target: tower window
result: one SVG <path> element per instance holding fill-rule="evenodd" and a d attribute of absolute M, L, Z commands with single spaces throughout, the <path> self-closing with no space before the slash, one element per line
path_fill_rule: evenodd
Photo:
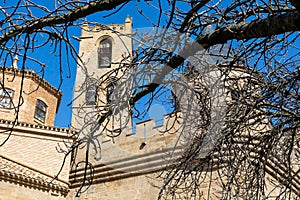
<path fill-rule="evenodd" d="M 112 96 L 114 88 L 114 84 L 113 83 L 109 83 L 111 84 L 107 85 L 106 91 L 106 95 L 107 103 L 110 104 L 112 103 Z"/>
<path fill-rule="evenodd" d="M 46 114 L 47 110 L 47 106 L 43 101 L 39 100 L 37 100 L 36 108 L 35 111 L 35 115 L 34 117 L 40 121 L 43 122 L 45 122 Z"/>
<path fill-rule="evenodd" d="M 13 90 L 9 89 L 0 89 L 0 108 L 10 108 L 12 103 Z"/>
<path fill-rule="evenodd" d="M 112 43 L 110 38 L 103 39 L 100 43 L 98 51 L 98 56 L 99 68 L 109 68 L 111 66 L 112 48 Z"/>
<path fill-rule="evenodd" d="M 86 105 L 95 105 L 96 103 L 97 91 L 97 87 L 95 85 L 92 85 L 88 86 L 85 97 L 86 103 Z"/>

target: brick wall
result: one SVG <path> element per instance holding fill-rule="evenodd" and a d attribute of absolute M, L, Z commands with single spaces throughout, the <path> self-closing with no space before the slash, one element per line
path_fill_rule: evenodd
<path fill-rule="evenodd" d="M 2 73 L 0 75 L 1 84 L 3 84 L 5 88 L 8 88 L 14 91 L 13 94 L 13 105 L 11 105 L 11 109 L 4 108 L 0 108 L 0 119 L 11 120 L 15 120 L 18 113 L 18 121 L 23 122 L 37 124 L 41 124 L 49 126 L 53 126 L 57 109 L 57 107 L 61 97 L 61 92 L 57 90 L 48 83 L 35 74 L 33 71 L 24 71 L 9 68 L 2 68 L 4 71 L 4 79 Z M 34 118 L 35 111 L 36 105 L 38 99 L 39 99 L 46 103 L 47 107 L 46 118 L 44 123 Z M 13 109 L 19 105 L 19 112 L 17 109 Z M 24 80 L 22 77 L 23 72 L 24 72 Z"/>
<path fill-rule="evenodd" d="M 0 200 L 62 200 L 66 198 L 64 197 L 56 194 L 55 192 L 51 191 L 47 191 L 39 190 L 29 187 L 24 187 L 20 185 L 8 182 L 0 181 Z"/>
<path fill-rule="evenodd" d="M 71 141 L 68 137 L 67 132 L 61 132 L 35 128 L 31 128 L 15 126 L 13 131 L 9 139 L 0 149 L 0 154 L 13 160 L 24 165 L 45 173 L 50 175 L 54 177 L 59 171 L 62 165 L 64 157 L 64 153 L 59 153 L 57 150 L 58 145 L 64 146 L 64 141 L 69 145 Z M 62 171 L 59 178 L 65 181 L 68 181 L 69 174 L 70 158 L 68 158 Z M 0 127 L 0 142 L 4 141 L 7 137 L 10 132 L 10 129 L 5 128 L 3 124 L 0 124 L 3 127 Z"/>

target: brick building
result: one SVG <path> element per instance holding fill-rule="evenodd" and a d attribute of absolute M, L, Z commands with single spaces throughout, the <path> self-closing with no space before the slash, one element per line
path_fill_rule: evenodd
<path fill-rule="evenodd" d="M 65 156 L 57 151 L 58 144 L 63 145 L 72 142 L 69 129 L 54 127 L 55 116 L 61 99 L 61 91 L 56 89 L 34 72 L 30 70 L 21 70 L 17 69 L 17 58 L 15 58 L 13 67 L 0 67 L 0 81 L 0 143 L 6 142 L 0 148 L 0 200 L 12 200 L 16 199 L 20 200 L 51 199 L 65 199 L 69 189 L 68 185 L 69 169 L 69 158 L 67 158 L 65 165 L 61 168 Z M 54 179 L 61 169 L 61 172 L 56 180 Z"/>

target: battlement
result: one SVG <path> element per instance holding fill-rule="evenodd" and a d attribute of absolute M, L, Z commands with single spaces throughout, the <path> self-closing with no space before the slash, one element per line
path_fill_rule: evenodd
<path fill-rule="evenodd" d="M 117 24 L 101 25 L 89 26 L 88 24 L 84 24 L 82 27 L 84 31 L 88 32 L 92 31 L 90 32 L 98 31 L 98 32 L 100 31 L 111 30 L 120 32 L 125 31 L 125 24 Z"/>
<path fill-rule="evenodd" d="M 175 148 L 178 141 L 178 134 L 171 134 L 164 132 L 166 128 L 171 130 L 174 129 L 179 128 L 179 124 L 174 119 L 171 115 L 165 115 L 163 124 L 158 126 L 154 119 L 150 119 L 136 123 L 134 128 L 130 126 L 123 129 L 120 136 L 112 138 L 102 135 L 99 139 L 101 151 L 106 153 L 101 154 L 101 159 L 93 159 L 95 153 L 92 149 L 90 152 L 90 158 L 89 162 L 93 163 L 95 171 L 94 182 L 92 183 L 101 183 L 109 181 L 119 180 L 123 179 L 160 171 L 171 163 L 169 159 L 174 159 L 179 158 L 183 151 L 182 144 Z M 84 174 L 84 168 L 73 168 L 70 177 L 71 189 L 80 186 L 82 178 Z M 84 158 L 82 153 L 76 158 L 80 160 Z M 169 155 L 172 151 L 172 157 Z"/>
<path fill-rule="evenodd" d="M 168 114 L 164 115 L 163 119 L 155 120 L 157 119 L 149 119 L 142 121 L 137 122 L 122 129 L 121 131 L 122 131 L 121 135 L 116 138 L 113 139 L 108 136 L 104 135 L 101 139 L 102 143 L 111 142 L 115 142 L 119 140 L 123 142 L 125 141 L 122 139 L 135 138 L 145 139 L 153 137 L 162 136 L 165 134 L 169 134 L 165 131 L 172 132 L 172 133 L 178 131 L 178 127 L 180 126 L 179 122 L 175 120 L 175 117 L 171 116 L 172 112 L 171 114 Z M 181 115 L 177 112 L 177 116 Z"/>
<path fill-rule="evenodd" d="M 131 34 L 132 30 L 132 19 L 129 17 L 127 17 L 124 24 L 114 24 L 116 23 L 105 25 L 101 25 L 103 24 L 97 25 L 92 25 L 90 26 L 86 21 L 82 26 L 82 34 L 80 38 L 80 39 L 84 39 L 93 37 L 93 35 L 106 34 L 108 35 L 117 33 L 126 34 Z"/>

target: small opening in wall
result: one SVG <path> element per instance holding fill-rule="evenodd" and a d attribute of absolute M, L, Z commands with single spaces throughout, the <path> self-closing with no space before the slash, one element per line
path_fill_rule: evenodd
<path fill-rule="evenodd" d="M 146 142 L 142 142 L 139 148 L 141 150 L 146 146 Z"/>

